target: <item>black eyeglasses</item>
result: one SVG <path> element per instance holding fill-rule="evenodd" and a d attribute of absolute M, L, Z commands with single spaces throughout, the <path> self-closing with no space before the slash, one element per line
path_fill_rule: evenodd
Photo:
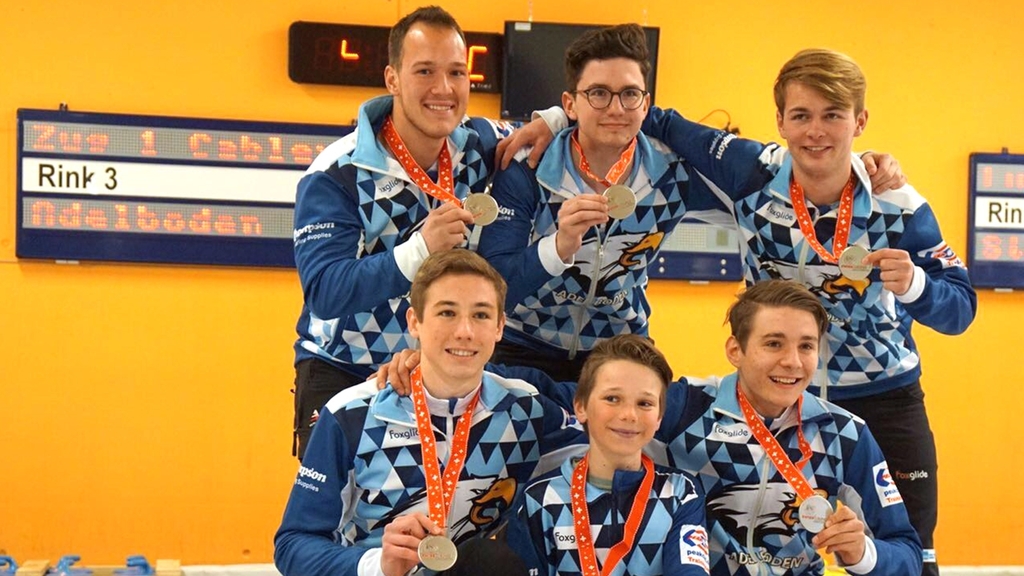
<path fill-rule="evenodd" d="M 585 90 L 574 91 L 573 94 L 584 94 L 591 107 L 598 110 L 602 110 L 608 108 L 611 104 L 613 96 L 618 96 L 619 101 L 624 110 L 634 110 L 640 108 L 644 102 L 644 98 L 649 92 L 636 88 L 627 88 L 618 92 L 614 92 L 602 87 L 595 87 Z"/>

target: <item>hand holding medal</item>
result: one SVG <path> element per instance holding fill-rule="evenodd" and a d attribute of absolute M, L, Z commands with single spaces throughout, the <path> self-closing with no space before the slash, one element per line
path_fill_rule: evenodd
<path fill-rule="evenodd" d="M 456 247 L 466 242 L 468 235 L 467 226 L 474 223 L 475 218 L 480 225 L 490 224 L 497 216 L 497 203 L 487 194 L 471 194 L 463 210 L 463 204 L 454 194 L 453 168 L 451 155 L 446 141 L 441 146 L 437 160 L 438 181 L 434 182 L 416 161 L 402 140 L 389 115 L 382 126 L 381 134 L 395 158 L 415 185 L 426 194 L 442 202 L 441 206 L 430 211 L 422 231 L 429 253 Z"/>
<path fill-rule="evenodd" d="M 914 277 L 916 266 L 907 251 L 893 248 L 886 248 L 875 251 L 869 255 L 865 255 L 866 265 L 878 267 L 880 271 L 880 279 L 883 283 L 883 287 L 896 295 L 904 295 L 910 288 Z"/>
<path fill-rule="evenodd" d="M 636 194 L 627 186 L 620 184 L 616 184 L 628 170 L 633 161 L 636 145 L 636 138 L 634 137 L 628 146 L 622 153 L 617 161 L 613 164 L 604 178 L 599 177 L 592 172 L 590 165 L 579 142 L 576 131 L 571 136 L 571 142 L 579 157 L 579 168 L 581 173 L 593 181 L 607 186 L 603 194 L 608 200 L 608 216 L 620 220 L 626 218 L 634 212 L 637 204 Z"/>
<path fill-rule="evenodd" d="M 843 565 L 850 565 L 855 564 L 863 558 L 866 546 L 865 542 L 866 538 L 865 525 L 852 509 L 837 501 L 837 506 L 835 512 L 831 514 L 825 522 L 823 528 L 812 540 L 812 544 L 822 553 L 836 555 Z"/>

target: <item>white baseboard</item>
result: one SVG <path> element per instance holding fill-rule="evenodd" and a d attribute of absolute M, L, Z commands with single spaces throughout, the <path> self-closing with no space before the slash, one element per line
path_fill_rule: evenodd
<path fill-rule="evenodd" d="M 241 564 L 237 565 L 205 565 L 183 566 L 184 576 L 281 576 L 273 564 Z M 1024 576 L 1024 566 L 941 566 L 941 576 Z"/>
<path fill-rule="evenodd" d="M 1024 576 L 1024 566 L 940 566 L 942 576 Z"/>

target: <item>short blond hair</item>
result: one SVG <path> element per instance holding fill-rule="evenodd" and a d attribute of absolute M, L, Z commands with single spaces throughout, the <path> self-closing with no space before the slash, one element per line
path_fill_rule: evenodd
<path fill-rule="evenodd" d="M 866 79 L 859 65 L 849 56 L 832 50 L 816 48 L 802 50 L 785 63 L 779 73 L 774 86 L 774 96 L 778 112 L 782 115 L 785 111 L 785 97 L 788 84 L 795 81 L 804 84 L 818 92 L 830 102 L 843 108 L 853 108 L 855 114 L 860 114 L 865 108 Z"/>

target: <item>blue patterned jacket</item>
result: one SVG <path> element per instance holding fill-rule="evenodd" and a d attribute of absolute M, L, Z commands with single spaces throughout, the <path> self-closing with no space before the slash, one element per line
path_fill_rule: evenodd
<path fill-rule="evenodd" d="M 377 549 L 370 563 L 379 569 L 379 553 L 384 527 L 398 516 L 415 512 L 428 513 L 419 436 L 410 398 L 399 396 L 389 387 L 377 392 L 375 379 L 337 394 L 326 406 L 329 414 L 322 414 L 314 428 L 275 539 L 275 563 L 284 576 L 307 576 L 368 573 L 359 571 L 360 560 L 370 549 Z M 533 473 L 554 469 L 562 457 L 559 448 L 578 453 L 585 436 L 569 413 L 538 393 L 535 388 L 526 382 L 485 372 L 469 435 L 466 463 L 461 473 L 448 518 L 449 535 L 457 544 L 495 527 Z M 469 398 L 455 401 L 428 398 L 442 471 L 449 454 L 449 440 Z M 549 456 L 553 464 L 540 464 L 542 452 Z"/>
<path fill-rule="evenodd" d="M 786 154 L 777 166 L 777 176 L 761 191 L 728 203 L 729 222 L 738 222 L 747 284 L 774 278 L 792 279 L 805 285 L 818 297 L 830 315 L 827 349 L 823 351 L 828 373 L 828 398 L 839 400 L 873 395 L 914 383 L 921 375 L 920 357 L 911 334 L 913 320 L 945 334 L 957 334 L 965 331 L 975 317 L 978 302 L 965 265 L 943 238 L 934 213 L 923 197 L 909 185 L 880 194 L 871 194 L 869 178 L 859 157 L 852 156 L 853 168 L 857 178 L 849 243 L 872 251 L 890 247 L 907 251 L 916 267 L 916 279 L 907 295 L 897 296 L 883 286 L 878 267 L 864 280 L 852 281 L 843 277 L 836 265 L 825 262 L 808 246 L 796 220 L 789 192 L 792 159 Z M 820 241 L 831 252 L 839 203 L 823 207 L 808 206 Z"/>
<path fill-rule="evenodd" d="M 747 284 L 771 278 L 793 279 L 809 287 L 829 312 L 831 321 L 827 349 L 823 349 L 828 372 L 828 398 L 839 400 L 874 395 L 911 384 L 921 377 L 920 357 L 910 331 L 914 320 L 947 335 L 965 331 L 976 315 L 977 299 L 964 264 L 943 238 L 937 219 L 925 199 L 911 185 L 874 195 L 861 159 L 854 155 L 851 162 L 856 178 L 853 220 L 848 244 L 875 250 L 893 248 L 907 251 L 917 269 L 910 292 L 899 297 L 883 287 L 878 267 L 865 280 L 851 281 L 842 276 L 837 265 L 824 262 L 808 245 L 797 223 L 788 190 L 793 164 L 788 152 L 771 144 L 759 155 L 743 139 L 686 120 L 674 112 L 654 109 L 645 131 L 663 138 L 676 152 L 688 150 L 694 141 L 710 142 L 716 156 L 732 165 L 758 162 L 766 178 L 765 185 L 753 193 L 704 181 L 715 194 L 694 196 L 689 213 L 696 218 L 730 228 L 738 225 Z M 839 203 L 828 206 L 809 206 L 817 238 L 831 253 Z M 698 170 L 704 169 L 700 155 L 689 155 Z M 821 391 L 812 385 L 813 394 Z"/>
<path fill-rule="evenodd" d="M 509 282 L 506 304 L 507 322 L 504 339 L 533 350 L 554 351 L 573 358 L 577 350 L 590 350 L 599 340 L 623 333 L 647 334 L 650 308 L 645 291 L 648 280 L 647 267 L 656 260 L 662 244 L 682 219 L 693 196 L 711 194 L 691 166 L 658 141 L 639 134 L 632 170 L 625 182 L 636 193 L 638 204 L 630 216 L 587 231 L 573 264 L 565 266 L 553 251 L 557 214 L 563 202 L 591 190 L 582 181 L 569 153 L 572 128 L 560 132 L 546 151 L 535 172 L 526 165 L 525 157 L 495 175 L 492 193 L 500 206 L 498 220 L 482 230 L 479 250 Z M 680 151 L 687 159 L 700 156 L 707 167 L 706 178 L 728 188 L 751 191 L 759 189 L 767 179 L 757 159 L 764 145 L 746 140 L 736 143 L 754 157 L 741 164 L 718 161 L 709 141 L 692 139 Z"/>
<path fill-rule="evenodd" d="M 690 477 L 678 471 L 656 466 L 652 494 L 648 500 L 642 523 L 632 549 L 610 574 L 640 576 L 692 576 L 708 574 L 708 548 L 703 500 Z M 527 486 L 514 520 L 508 526 L 508 544 L 523 558 L 531 574 L 553 576 L 577 576 L 582 574 L 575 536 L 571 502 L 571 485 L 573 469 L 579 459 L 568 459 L 559 469 L 537 479 Z M 624 526 L 644 472 L 616 471 L 611 491 L 601 490 L 588 483 L 586 489 L 591 527 L 597 560 L 602 567 L 611 547 L 622 540 Z"/>
<path fill-rule="evenodd" d="M 696 476 L 705 494 L 710 543 L 711 575 L 771 575 L 776 576 L 823 575 L 825 566 L 810 542 L 812 535 L 799 525 L 795 491 L 779 473 L 747 426 L 736 398 L 736 375 L 732 374 L 719 382 L 674 384 L 669 389 L 662 425 L 649 447 L 656 462 L 664 462 Z M 812 487 L 835 507 L 837 499 L 853 510 L 865 524 L 877 557 L 872 570 L 858 573 L 891 576 L 921 573 L 921 545 L 878 445 L 861 419 L 805 391 L 803 397 L 802 430 L 813 452 L 802 472 Z M 767 425 L 794 463 L 801 458 L 797 442 L 796 411 L 791 408 L 778 418 L 770 420 Z"/>
<path fill-rule="evenodd" d="M 297 323 L 296 362 L 315 356 L 359 377 L 369 377 L 374 367 L 412 344 L 406 330 L 407 295 L 416 271 L 427 255 L 426 246 L 418 232 L 431 208 L 439 202 L 416 187 L 397 161 L 384 150 L 376 135 L 392 108 L 392 98 L 384 95 L 361 105 L 355 131 L 327 147 L 314 161 L 298 185 L 294 218 L 295 259 L 304 295 L 304 305 Z M 447 139 L 452 156 L 456 196 L 462 200 L 472 191 L 482 191 L 492 170 L 494 149 L 499 139 L 511 132 L 511 126 L 471 117 Z"/>

